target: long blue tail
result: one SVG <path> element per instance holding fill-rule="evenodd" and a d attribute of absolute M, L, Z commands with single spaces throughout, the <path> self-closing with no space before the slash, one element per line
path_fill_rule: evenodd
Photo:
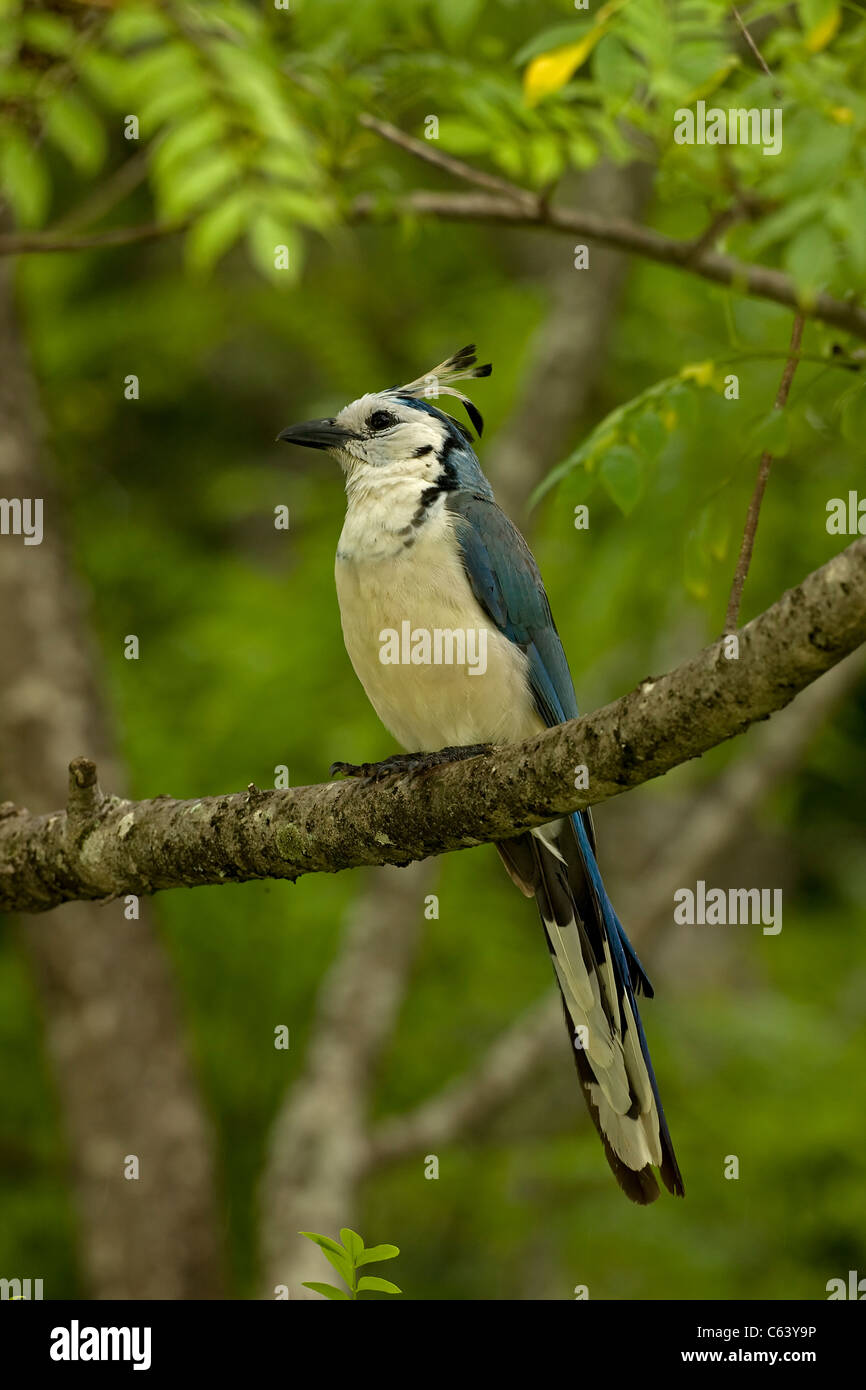
<path fill-rule="evenodd" d="M 646 1205 L 660 1194 L 653 1169 L 657 1168 L 666 1187 L 674 1195 L 684 1195 L 683 1182 L 673 1149 L 636 1001 L 638 993 L 651 998 L 653 990 L 605 891 L 591 843 L 588 816 L 578 813 L 497 846 L 509 872 L 525 893 L 536 899 L 563 1001 L 567 1027 L 582 1090 L 611 1167 L 622 1189 L 633 1201 Z"/>

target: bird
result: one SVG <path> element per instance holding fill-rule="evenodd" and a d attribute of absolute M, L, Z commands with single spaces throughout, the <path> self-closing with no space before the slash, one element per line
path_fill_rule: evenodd
<path fill-rule="evenodd" d="M 374 710 L 404 752 L 378 763 L 334 763 L 330 773 L 379 779 L 401 771 L 416 774 L 436 764 L 471 756 L 494 745 L 518 742 L 579 715 L 573 682 L 537 563 L 522 535 L 498 505 L 479 463 L 471 430 L 441 405 L 444 396 L 460 402 L 480 440 L 484 417 L 456 382 L 489 376 L 491 364 L 478 365 L 475 345 L 467 345 L 414 381 L 360 396 L 333 416 L 288 426 L 277 440 L 329 453 L 340 465 L 345 479 L 346 513 L 336 552 L 335 578 L 346 652 Z M 617 1183 L 632 1201 L 645 1206 L 660 1195 L 656 1171 L 669 1192 L 682 1197 L 684 1191 L 636 999 L 653 996 L 652 986 L 607 895 L 600 873 L 592 814 L 587 808 L 496 844 L 513 883 L 537 905 L 562 1002 L 569 1042 L 584 1098 Z"/>

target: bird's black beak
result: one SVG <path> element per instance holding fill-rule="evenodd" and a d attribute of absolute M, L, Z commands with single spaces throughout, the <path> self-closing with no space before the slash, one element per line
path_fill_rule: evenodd
<path fill-rule="evenodd" d="M 334 418 L 323 418 L 309 421 L 287 427 L 277 436 L 277 440 L 312 448 L 325 450 L 335 448 L 348 441 L 359 437 L 356 433 L 339 426 Z"/>

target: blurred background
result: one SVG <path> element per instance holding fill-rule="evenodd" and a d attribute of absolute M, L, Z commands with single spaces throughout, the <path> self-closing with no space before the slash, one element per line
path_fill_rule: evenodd
<path fill-rule="evenodd" d="M 849 542 L 826 530 L 827 501 L 862 486 L 865 406 L 856 338 L 811 319 L 784 419 L 769 419 L 791 334 L 793 310 L 589 241 L 588 269 L 575 268 L 577 236 L 453 209 L 433 218 L 414 193 L 474 198 L 473 185 L 357 119 L 369 110 L 421 143 L 565 206 L 649 226 L 785 271 L 807 308 L 820 290 L 855 301 L 865 290 L 866 26 L 859 6 L 751 4 L 740 11 L 771 74 L 763 73 L 728 4 L 635 0 L 582 13 L 566 0 L 525 7 L 503 0 L 292 0 L 292 5 L 4 3 L 0 136 L 4 202 L 0 235 L 0 493 L 46 499 L 43 545 L 0 538 L 0 795 L 43 813 L 63 805 L 68 760 L 94 755 L 107 793 L 184 798 L 273 784 L 282 764 L 294 785 L 323 781 L 332 760 L 374 760 L 393 751 L 344 655 L 332 575 L 344 499 L 336 464 L 273 443 L 280 428 L 422 372 L 468 341 L 495 369 L 473 394 L 486 419 L 480 462 L 536 552 L 584 710 L 609 701 L 718 636 L 761 448 L 776 454 L 741 614 L 747 621 Z M 863 935 L 866 684 L 856 655 L 766 725 L 595 812 L 607 886 L 657 989 L 642 1011 L 688 1195 L 637 1210 L 618 1191 L 583 1108 L 533 907 L 514 891 L 491 847 L 410 868 L 162 893 L 128 921 L 121 901 L 0 923 L 0 1276 L 43 1278 L 45 1297 L 264 1297 L 331 1274 L 320 1252 L 295 1233 L 351 1227 L 402 1252 L 384 1272 L 415 1299 L 604 1298 L 824 1298 L 828 1280 L 866 1269 L 866 942 Z M 784 109 L 784 150 L 675 144 L 673 112 L 696 103 Z M 673 892 L 696 883 L 783 889 L 783 929 L 673 925 Z M 529 495 L 570 458 L 536 506 Z M 127 1155 L 140 1157 L 140 1179 L 124 1178 Z"/>

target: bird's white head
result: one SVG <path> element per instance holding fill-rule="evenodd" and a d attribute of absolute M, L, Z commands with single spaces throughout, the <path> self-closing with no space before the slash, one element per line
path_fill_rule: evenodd
<path fill-rule="evenodd" d="M 489 376 L 491 364 L 477 366 L 474 346 L 469 345 L 412 383 L 365 395 L 345 406 L 336 416 L 291 426 L 281 432 L 277 439 L 327 451 L 339 461 L 347 479 L 347 485 L 411 477 L 427 482 L 438 476 L 452 451 L 472 445 L 472 435 L 463 425 L 437 407 L 436 401 L 444 394 L 461 400 L 480 436 L 484 424 L 479 411 L 452 383 L 461 379 Z"/>

